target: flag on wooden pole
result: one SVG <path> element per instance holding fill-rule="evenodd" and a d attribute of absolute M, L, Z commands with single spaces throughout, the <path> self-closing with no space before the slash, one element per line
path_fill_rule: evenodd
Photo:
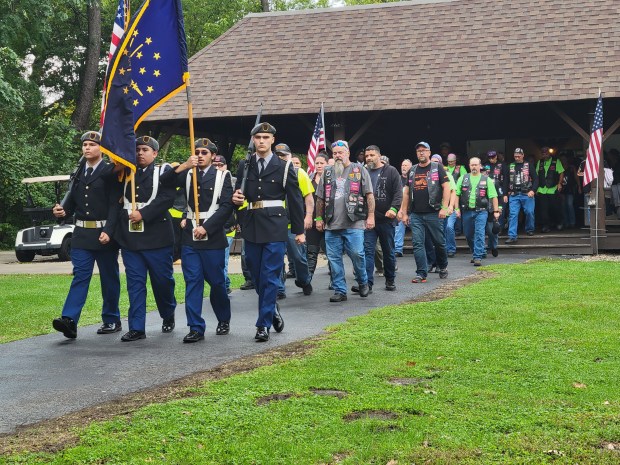
<path fill-rule="evenodd" d="M 326 147 L 325 142 L 324 113 L 324 108 L 322 104 L 318 115 L 307 155 L 308 173 L 313 173 L 315 169 L 314 162 L 316 156 L 321 150 L 325 150 Z"/>
<path fill-rule="evenodd" d="M 599 95 L 594 115 L 594 119 L 591 136 L 586 158 L 583 182 L 584 186 L 590 183 L 595 179 L 597 179 L 599 170 L 601 154 L 603 134 L 603 105 L 601 92 Z"/>

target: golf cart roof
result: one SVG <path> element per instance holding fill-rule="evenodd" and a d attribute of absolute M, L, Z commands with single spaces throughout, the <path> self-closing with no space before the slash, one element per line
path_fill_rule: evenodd
<path fill-rule="evenodd" d="M 47 176 L 27 178 L 24 178 L 21 182 L 25 184 L 29 184 L 45 182 L 68 181 L 69 181 L 70 177 L 69 175 L 57 175 L 53 176 Z"/>

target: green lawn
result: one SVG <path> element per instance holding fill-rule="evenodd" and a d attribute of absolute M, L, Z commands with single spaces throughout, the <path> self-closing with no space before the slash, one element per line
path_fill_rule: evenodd
<path fill-rule="evenodd" d="M 5 463 L 110 464 L 164 463 L 169 464 L 491 464 L 620 464 L 620 332 L 619 327 L 620 263 L 544 260 L 521 265 L 490 267 L 498 276 L 461 289 L 446 300 L 382 308 L 338 326 L 307 355 L 207 384 L 184 399 L 146 406 L 129 416 L 102 423 L 94 423 L 79 432 L 80 443 L 57 453 L 31 454 L 4 458 Z M 315 394 L 313 388 L 344 391 L 344 398 Z M 260 404 L 259 398 L 275 394 L 291 394 L 289 398 Z M 394 378 L 404 378 L 408 385 L 393 384 Z"/>
<path fill-rule="evenodd" d="M 0 319 L 2 326 L 0 333 L 0 344 L 37 335 L 46 334 L 54 331 L 51 325 L 52 320 L 60 316 L 66 295 L 69 289 L 72 277 L 68 275 L 0 275 Z M 101 322 L 101 308 L 102 302 L 100 281 L 98 275 L 94 275 L 91 281 L 88 297 L 79 322 L 80 326 Z M 126 289 L 125 275 L 121 273 L 121 295 L 119 304 L 122 316 L 126 318 L 129 305 Z M 178 302 L 184 302 L 185 286 L 182 273 L 175 273 L 175 294 Z M 148 282 L 147 293 L 147 309 L 157 308 Z M 242 275 L 231 275 L 231 284 L 232 288 L 238 288 L 244 281 Z M 205 292 L 208 296 L 209 287 L 205 284 Z"/>

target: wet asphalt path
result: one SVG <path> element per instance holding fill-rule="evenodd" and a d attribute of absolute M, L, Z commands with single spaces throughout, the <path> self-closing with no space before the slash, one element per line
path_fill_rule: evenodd
<path fill-rule="evenodd" d="M 79 327 L 77 340 L 67 340 L 59 332 L 0 345 L 0 434 L 12 433 L 19 426 L 55 418 L 135 392 L 216 367 L 227 362 L 319 334 L 329 325 L 342 322 L 351 316 L 363 314 L 374 308 L 409 300 L 434 289 L 445 282 L 433 273 L 426 284 L 410 284 L 416 267 L 412 255 L 398 259 L 397 292 L 384 291 L 384 277 L 376 277 L 374 293 L 365 299 L 350 294 L 347 303 L 329 303 L 327 267 L 318 268 L 313 282 L 314 294 L 305 297 L 291 281 L 287 282 L 287 299 L 280 302 L 285 324 L 285 330 L 279 334 L 272 332 L 268 343 L 256 343 L 254 339 L 257 310 L 257 296 L 254 291 L 234 291 L 231 296 L 232 310 L 231 333 L 227 336 L 216 336 L 214 330 L 217 322 L 207 301 L 204 308 L 207 330 L 205 341 L 193 344 L 182 344 L 182 338 L 187 332 L 184 306 L 179 304 L 176 314 L 176 330 L 170 334 L 161 334 L 161 320 L 156 311 L 147 315 L 147 339 L 125 344 L 119 340 L 128 325 L 123 321 L 124 331 L 110 335 L 96 335 L 97 325 Z M 477 272 L 463 254 L 450 260 L 448 282 Z M 530 255 L 506 255 L 486 260 L 487 264 L 521 262 L 534 256 Z M 353 283 L 350 268 L 347 274 L 348 286 Z"/>

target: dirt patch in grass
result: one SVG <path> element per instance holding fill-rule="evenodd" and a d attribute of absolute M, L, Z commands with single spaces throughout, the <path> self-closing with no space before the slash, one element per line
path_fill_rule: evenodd
<path fill-rule="evenodd" d="M 495 272 L 487 271 L 480 271 L 472 275 L 452 281 L 449 281 L 433 290 L 432 291 L 419 296 L 415 298 L 404 302 L 405 303 L 410 303 L 433 302 L 448 297 L 456 290 L 462 287 L 479 282 L 481 280 L 496 276 Z"/>
<path fill-rule="evenodd" d="M 620 442 L 605 442 L 601 443 L 601 448 L 605 450 L 613 451 L 619 453 L 620 453 Z"/>
<path fill-rule="evenodd" d="M 321 389 L 315 388 L 310 391 L 317 395 L 328 396 L 333 396 L 339 398 L 343 398 L 347 396 L 349 394 L 345 391 L 336 390 L 328 389 Z"/>
<path fill-rule="evenodd" d="M 273 394 L 261 397 L 256 400 L 257 405 L 264 405 L 273 402 L 286 400 L 293 397 L 298 397 L 298 395 L 294 393 L 281 393 L 277 394 Z"/>
<path fill-rule="evenodd" d="M 368 410 L 364 411 L 355 411 L 345 415 L 343 418 L 346 421 L 353 421 L 361 419 L 367 419 L 384 420 L 382 421 L 390 420 L 394 420 L 398 418 L 398 414 L 394 412 L 382 410 Z"/>
<path fill-rule="evenodd" d="M 289 359 L 306 355 L 316 347 L 317 343 L 324 335 L 278 347 L 267 352 L 246 357 L 221 365 L 210 370 L 193 374 L 175 381 L 121 397 L 112 401 L 66 415 L 58 418 L 20 427 L 15 433 L 0 435 L 0 456 L 23 452 L 44 452 L 53 453 L 77 444 L 79 438 L 75 432 L 93 422 L 103 421 L 122 416 L 129 416 L 145 405 L 204 395 L 200 390 L 206 382 L 218 380 L 242 373 L 248 372 L 262 366 L 267 366 Z"/>
<path fill-rule="evenodd" d="M 397 385 L 425 385 L 431 382 L 433 380 L 430 378 L 417 378 L 392 378 L 388 381 L 392 384 Z"/>

